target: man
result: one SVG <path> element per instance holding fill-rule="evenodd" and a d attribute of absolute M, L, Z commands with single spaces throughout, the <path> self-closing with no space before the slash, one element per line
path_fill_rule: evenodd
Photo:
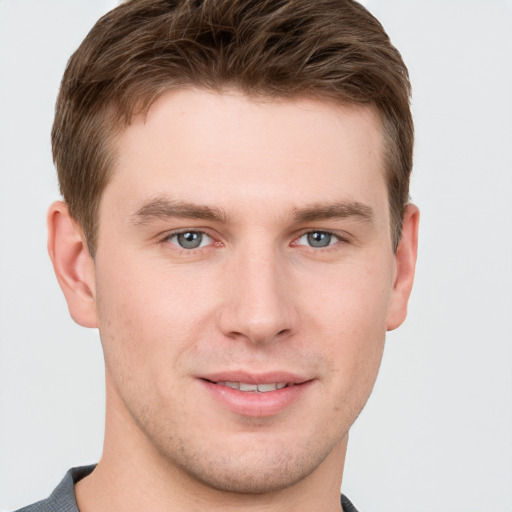
<path fill-rule="evenodd" d="M 50 257 L 73 319 L 85 327 L 99 327 L 105 360 L 107 405 L 104 450 L 98 466 L 72 469 L 49 499 L 22 510 L 110 511 L 119 510 L 279 510 L 324 511 L 355 510 L 346 497 L 339 496 L 349 430 L 369 396 L 378 371 L 386 332 L 403 323 L 414 274 L 419 213 L 408 201 L 413 136 L 407 70 L 379 23 L 361 6 L 352 1 L 132 0 L 111 11 L 96 24 L 68 64 L 60 91 L 52 137 L 54 155 L 64 200 L 51 205 L 48 217 Z"/>

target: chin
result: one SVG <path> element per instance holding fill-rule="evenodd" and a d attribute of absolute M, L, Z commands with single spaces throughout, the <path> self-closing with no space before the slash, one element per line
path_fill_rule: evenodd
<path fill-rule="evenodd" d="M 197 466 L 189 466 L 182 469 L 191 477 L 208 487 L 225 493 L 246 494 L 265 494 L 279 491 L 292 486 L 307 477 L 315 468 L 316 464 L 297 464 L 291 456 L 287 461 L 284 456 L 281 460 L 274 460 L 265 465 L 259 464 L 247 464 L 243 465 L 238 461 L 232 461 L 226 459 L 212 468 L 205 465 Z"/>
<path fill-rule="evenodd" d="M 190 455 L 182 446 L 180 457 L 174 455 L 172 463 L 194 480 L 212 489 L 226 493 L 243 494 L 251 495 L 273 493 L 293 486 L 305 479 L 319 468 L 325 460 L 335 449 L 336 443 L 326 446 L 300 446 L 296 444 L 291 448 L 280 445 L 272 449 L 272 443 L 262 443 L 255 449 L 248 449 L 243 452 L 234 450 L 231 454 L 215 455 L 211 452 L 200 454 Z"/>

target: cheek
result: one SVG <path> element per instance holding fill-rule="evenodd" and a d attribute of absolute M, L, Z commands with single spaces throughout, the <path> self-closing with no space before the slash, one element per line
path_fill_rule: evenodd
<path fill-rule="evenodd" d="M 375 262 L 371 260 L 367 262 L 361 261 L 353 261 L 324 273 L 319 279 L 318 275 L 310 276 L 309 282 L 304 283 L 302 296 L 309 304 L 302 307 L 306 311 L 316 312 L 320 324 L 332 331 L 338 331 L 346 340 L 355 339 L 372 339 L 372 333 L 381 335 L 386 332 L 386 318 L 389 306 L 392 289 L 392 280 L 391 265 L 385 264 L 381 261 Z"/>
<path fill-rule="evenodd" d="M 187 278 L 178 272 L 164 269 L 147 263 L 139 264 L 135 261 L 122 261 L 116 260 L 117 266 L 104 266 L 97 274 L 97 298 L 98 320 L 106 362 L 112 371 L 143 375 L 147 374 L 154 377 L 168 375 L 171 368 L 179 372 L 179 362 L 187 352 L 194 349 L 194 342 L 202 331 L 208 330 L 211 317 L 211 295 L 201 285 L 205 280 Z"/>
<path fill-rule="evenodd" d="M 304 296 L 309 305 L 302 306 L 303 315 L 309 315 L 311 320 L 304 323 L 314 327 L 310 336 L 317 336 L 325 341 L 324 350 L 328 351 L 330 359 L 333 363 L 333 374 L 338 381 L 338 385 L 345 390 L 342 396 L 350 396 L 359 401 L 365 401 L 370 392 L 376 377 L 382 356 L 386 331 L 386 321 L 390 298 L 392 277 L 390 265 L 378 264 L 370 262 L 364 265 L 358 262 L 331 273 L 320 281 L 311 281 L 310 285 L 311 293 Z"/>

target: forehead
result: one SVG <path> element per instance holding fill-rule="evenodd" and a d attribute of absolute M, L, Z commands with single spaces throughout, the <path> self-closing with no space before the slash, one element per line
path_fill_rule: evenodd
<path fill-rule="evenodd" d="M 108 200 L 122 199 L 124 205 L 130 204 L 132 210 L 151 197 L 165 195 L 178 199 L 216 206 L 246 210 L 256 202 L 286 208 L 294 208 L 301 204 L 337 200 L 351 200 L 367 202 L 386 202 L 383 132 L 379 117 L 371 107 L 340 104 L 306 98 L 288 100 L 252 99 L 235 90 L 218 93 L 191 88 L 165 93 L 154 103 L 146 114 L 137 116 L 118 138 L 113 179 L 105 191 Z"/>

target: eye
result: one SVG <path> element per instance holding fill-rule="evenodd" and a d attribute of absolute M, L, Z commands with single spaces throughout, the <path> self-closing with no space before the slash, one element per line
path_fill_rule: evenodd
<path fill-rule="evenodd" d="M 208 235 L 203 232 L 199 231 L 185 231 L 183 232 L 175 233 L 171 235 L 167 238 L 167 241 L 181 248 L 186 249 L 194 249 L 198 248 L 203 247 L 212 243 L 212 239 Z"/>
<path fill-rule="evenodd" d="M 340 241 L 339 237 L 329 232 L 321 231 L 312 231 L 304 234 L 298 239 L 297 244 L 300 245 L 307 245 L 314 248 L 324 248 L 334 244 Z"/>

